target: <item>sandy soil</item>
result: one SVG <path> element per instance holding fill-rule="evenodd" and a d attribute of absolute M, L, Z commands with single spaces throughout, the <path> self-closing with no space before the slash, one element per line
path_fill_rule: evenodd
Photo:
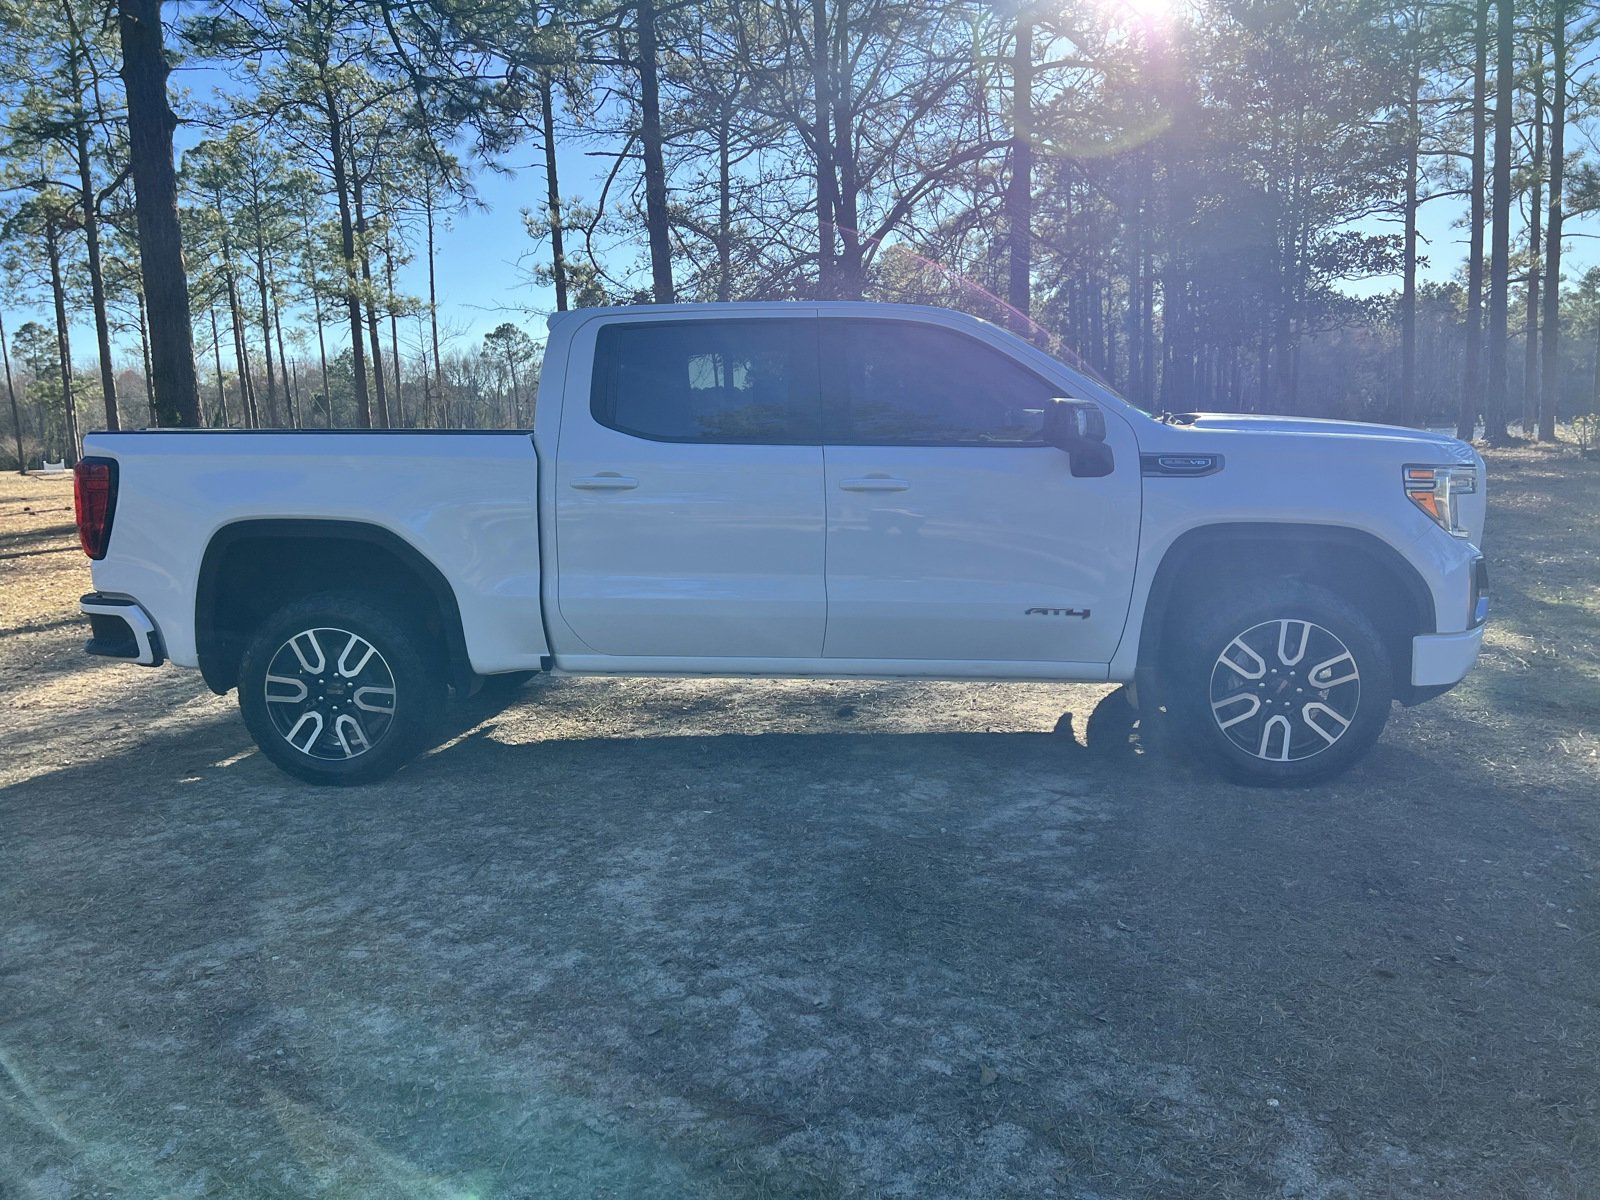
<path fill-rule="evenodd" d="M 230 699 L 210 696 L 194 674 L 88 661 L 75 605 L 90 578 L 71 529 L 69 481 L 8 477 L 0 488 L 0 1197 L 812 1197 L 1589 1197 L 1600 1174 L 1600 913 L 1596 906 L 1600 779 L 1600 465 L 1524 450 L 1493 458 L 1489 543 L 1498 611 L 1481 668 L 1456 694 L 1396 717 L 1371 759 L 1336 786 L 1294 794 L 1235 789 L 1165 761 L 1100 762 L 1053 728 L 1068 710 L 1079 728 L 1106 688 L 619 681 L 536 681 L 503 708 L 461 706 L 442 748 L 383 786 L 341 793 L 303 788 L 252 750 Z"/>

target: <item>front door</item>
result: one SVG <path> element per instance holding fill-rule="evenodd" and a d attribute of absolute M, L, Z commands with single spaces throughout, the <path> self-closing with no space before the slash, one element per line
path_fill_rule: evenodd
<path fill-rule="evenodd" d="M 816 322 L 806 317 L 746 318 L 602 323 L 595 337 L 592 385 L 565 397 L 556 461 L 557 596 L 561 619 L 591 653 L 620 656 L 815 659 L 821 652 L 825 624 L 823 471 L 818 422 Z"/>
<path fill-rule="evenodd" d="M 1043 405 L 1064 391 L 1001 350 L 954 329 L 883 319 L 823 321 L 824 402 L 830 426 L 826 456 L 828 623 L 824 654 L 829 658 L 886 660 L 1108 663 L 1122 634 L 1129 604 L 1139 531 L 1141 483 L 1136 441 L 1126 424 L 1108 412 L 1108 441 L 1116 458 L 1113 473 L 1103 478 L 1074 478 L 1066 454 L 1040 441 Z"/>

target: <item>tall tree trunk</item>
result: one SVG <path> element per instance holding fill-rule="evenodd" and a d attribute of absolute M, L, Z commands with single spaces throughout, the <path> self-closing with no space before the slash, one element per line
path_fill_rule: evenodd
<path fill-rule="evenodd" d="M 1475 53 L 1472 104 L 1473 135 L 1469 189 L 1469 252 L 1466 327 L 1465 367 L 1456 427 L 1456 436 L 1465 441 L 1473 438 L 1483 403 L 1483 351 L 1482 300 L 1484 271 L 1483 238 L 1485 215 L 1487 117 L 1487 64 L 1489 0 L 1475 0 Z"/>
<path fill-rule="evenodd" d="M 24 452 L 22 419 L 13 381 L 3 318 L 0 314 L 0 357 L 3 361 L 8 394 L 13 417 L 18 473 L 26 475 L 26 465 Z"/>
<path fill-rule="evenodd" d="M 540 74 L 539 89 L 547 190 L 547 215 L 552 239 L 552 275 L 556 296 L 557 311 L 566 311 L 568 307 L 568 284 L 564 253 L 564 233 L 557 164 L 553 102 L 553 81 L 551 72 L 547 70 Z M 430 301 L 431 297 L 432 196 L 430 187 L 428 217 L 430 253 Z M 438 359 L 437 348 L 435 344 L 435 365 Z"/>
<path fill-rule="evenodd" d="M 849 73 L 839 72 L 832 81 L 833 143 L 832 155 L 838 182 L 835 198 L 835 222 L 841 245 L 837 281 L 840 297 L 850 300 L 861 300 L 864 290 L 864 249 L 859 211 L 861 184 L 858 163 L 852 139 L 854 106 L 853 81 Z M 848 0 L 835 0 L 839 35 L 849 28 Z"/>
<path fill-rule="evenodd" d="M 1567 0 L 1551 0 L 1552 48 L 1555 75 L 1553 83 L 1550 122 L 1550 175 L 1546 262 L 1547 270 L 1544 301 L 1543 374 L 1542 402 L 1538 416 L 1538 438 L 1547 441 L 1554 441 L 1556 416 L 1562 390 L 1560 367 L 1560 289 L 1564 211 L 1564 160 L 1568 78 Z"/>
<path fill-rule="evenodd" d="M 49 261 L 57 332 L 57 350 L 67 431 L 67 448 L 64 457 L 68 466 L 74 466 L 80 457 L 81 451 L 73 386 L 69 328 L 66 310 L 65 292 L 61 267 L 61 254 L 58 230 L 52 224 L 46 231 L 47 253 Z"/>
<path fill-rule="evenodd" d="M 1485 437 L 1493 446 L 1507 441 L 1506 413 L 1509 258 L 1512 175 L 1512 128 L 1515 79 L 1514 52 L 1514 0 L 1496 0 L 1497 34 L 1496 106 L 1494 117 L 1494 155 L 1488 336 L 1488 375 L 1485 399 Z"/>
<path fill-rule="evenodd" d="M 256 262 L 260 320 L 263 337 L 267 389 L 266 398 L 267 419 L 270 425 L 279 426 L 274 368 L 270 306 L 268 296 L 267 263 L 266 251 L 261 236 L 259 214 L 256 221 Z"/>
<path fill-rule="evenodd" d="M 720 110 L 718 128 L 718 215 L 717 238 L 718 274 L 717 297 L 721 303 L 731 300 L 732 284 L 732 224 L 733 208 L 731 192 L 732 177 L 731 164 L 731 138 L 734 115 L 732 103 L 724 98 Z"/>
<path fill-rule="evenodd" d="M 245 335 L 242 309 L 226 219 L 223 215 L 221 197 L 217 195 L 214 202 L 222 233 L 221 244 L 221 264 L 228 304 L 239 378 L 241 417 L 246 428 L 260 428 L 260 414 L 256 402 Z"/>
<path fill-rule="evenodd" d="M 1534 99 L 1534 147 L 1530 166 L 1531 192 L 1529 211 L 1529 268 L 1527 281 L 1524 340 L 1525 344 L 1521 422 L 1523 436 L 1535 436 L 1539 403 L 1539 331 L 1540 267 L 1543 248 L 1540 232 L 1543 174 L 1544 170 L 1545 110 L 1543 83 L 1543 60 L 1544 50 L 1542 38 L 1535 37 L 1529 81 Z"/>
<path fill-rule="evenodd" d="M 1422 81 L 1419 49 L 1414 44 L 1410 48 L 1409 75 L 1407 90 L 1406 167 L 1403 251 L 1403 283 L 1401 307 L 1401 374 L 1395 423 L 1402 425 L 1413 419 L 1416 395 L 1416 338 L 1417 320 L 1416 281 L 1418 197 L 1420 166 L 1420 138 L 1419 102 Z M 1419 35 L 1413 26 L 1412 37 Z"/>
<path fill-rule="evenodd" d="M 418 317 L 418 342 L 421 371 L 420 375 L 422 387 L 422 424 L 426 427 L 435 428 L 440 426 L 435 424 L 431 383 L 431 369 L 426 338 L 426 328 L 419 312 Z"/>
<path fill-rule="evenodd" d="M 1009 260 L 1007 299 L 1014 329 L 1025 337 L 1030 330 L 1031 290 L 1033 28 L 1031 12 L 1024 11 L 1017 16 L 1013 65 L 1011 171 L 1005 199 Z"/>
<path fill-rule="evenodd" d="M 298 406 L 297 399 L 291 396 L 291 377 L 287 359 L 284 352 L 283 333 L 281 318 L 281 297 L 274 279 L 272 286 L 272 312 L 273 326 L 276 333 L 279 366 L 282 371 L 285 404 L 290 428 L 298 428 L 304 424 L 297 412 Z"/>
<path fill-rule="evenodd" d="M 89 140 L 86 126 L 80 119 L 78 137 L 81 195 L 92 303 L 100 365 L 99 369 L 106 419 L 106 430 L 117 431 L 120 427 L 114 365 L 112 359 L 95 191 L 91 170 Z"/>
<path fill-rule="evenodd" d="M 305 427 L 304 423 L 299 380 L 299 360 L 288 360 L 284 367 L 286 396 L 291 397 L 290 406 L 291 423 L 294 428 L 301 429 Z M 281 340 L 281 321 L 278 327 L 280 338 L 280 358 L 282 353 Z"/>
<path fill-rule="evenodd" d="M 227 410 L 224 371 L 220 346 L 220 333 L 217 320 L 215 304 L 210 306 L 210 320 L 212 328 L 218 398 L 218 417 L 223 427 L 227 427 L 230 423 Z"/>
<path fill-rule="evenodd" d="M 398 320 L 396 310 L 394 282 L 394 254 L 392 238 L 392 226 L 386 226 L 384 236 L 384 256 L 388 312 L 391 336 L 391 358 L 394 374 L 394 398 L 393 413 L 396 426 L 405 427 L 402 368 L 398 338 Z"/>
<path fill-rule="evenodd" d="M 439 337 L 435 263 L 434 216 L 433 198 L 430 191 L 426 208 L 426 221 L 429 299 L 429 312 L 433 353 L 433 367 L 439 399 L 442 428 L 450 428 L 450 413 L 443 379 Z"/>
<path fill-rule="evenodd" d="M 640 134 L 645 178 L 647 235 L 650 253 L 654 299 L 659 305 L 676 302 L 672 274 L 669 219 L 660 112 L 655 0 L 636 0 L 641 116 Z"/>
<path fill-rule="evenodd" d="M 1125 228 L 1124 247 L 1126 259 L 1125 269 L 1127 293 L 1125 342 L 1127 347 L 1127 395 L 1137 404 L 1142 400 L 1143 376 L 1140 364 L 1140 351 L 1142 340 L 1140 325 L 1141 306 L 1139 300 L 1141 288 L 1140 279 L 1139 250 L 1143 212 L 1140 200 L 1136 197 L 1128 206 L 1129 217 L 1124 221 Z"/>
<path fill-rule="evenodd" d="M 1143 262 L 1141 307 L 1143 314 L 1141 320 L 1143 343 L 1141 354 L 1144 396 L 1152 402 L 1156 394 L 1155 342 L 1154 319 L 1155 273 L 1153 269 L 1154 244 L 1153 223 L 1147 211 L 1146 217 L 1142 224 L 1142 258 Z"/>
<path fill-rule="evenodd" d="M 228 297 L 240 391 L 241 417 L 246 428 L 260 428 L 260 415 L 255 396 L 244 330 L 244 324 L 236 281 L 231 268 L 224 267 L 224 275 Z"/>
<path fill-rule="evenodd" d="M 355 207 L 355 228 L 359 238 L 358 249 L 361 280 L 366 298 L 366 318 L 371 350 L 372 379 L 376 402 L 378 427 L 388 428 L 391 423 L 381 353 L 381 344 L 376 306 L 372 299 L 373 293 L 370 257 L 365 236 L 368 230 L 363 201 L 363 178 L 358 170 L 352 174 L 352 196 Z"/>
<path fill-rule="evenodd" d="M 357 405 L 357 420 L 359 428 L 371 428 L 372 422 L 364 350 L 354 226 L 350 201 L 350 181 L 346 158 L 343 122 L 332 83 L 324 78 L 324 112 L 329 124 L 330 156 L 340 219 L 341 247 L 352 354 L 353 384 Z M 331 396 L 329 399 L 330 417 L 331 422 Z"/>
<path fill-rule="evenodd" d="M 313 302 L 314 319 L 317 331 L 323 402 L 328 428 L 332 427 L 331 399 L 325 339 L 324 314 L 321 305 L 311 232 L 309 210 L 304 210 L 302 216 L 305 250 L 305 262 L 306 280 Z"/>
<path fill-rule="evenodd" d="M 138 323 L 149 420 L 152 426 L 159 425 L 153 388 L 151 383 L 152 377 L 151 349 L 148 326 L 148 311 L 145 295 L 141 292 L 137 294 L 138 306 Z"/>
<path fill-rule="evenodd" d="M 816 171 L 816 194 L 819 246 L 818 257 L 818 297 L 824 299 L 837 298 L 836 247 L 837 179 L 832 152 L 832 111 L 833 105 L 826 0 L 811 0 L 813 55 L 812 70 L 815 101 L 814 148 Z"/>
<path fill-rule="evenodd" d="M 194 358 L 193 329 L 178 213 L 172 137 L 176 124 L 165 90 L 169 69 L 163 44 L 159 0 L 117 0 L 118 22 L 123 58 L 121 74 L 126 90 L 131 171 L 136 193 L 135 208 L 143 294 L 150 298 L 152 385 L 159 424 L 195 427 L 201 423 L 200 403 Z"/>
<path fill-rule="evenodd" d="M 84 107 L 86 94 L 94 90 L 83 77 L 81 67 L 84 46 L 72 4 L 64 1 L 61 6 L 72 42 L 67 57 L 76 105 L 72 116 L 80 200 L 99 358 L 99 371 L 108 431 L 117 431 L 120 427 L 115 380 L 115 370 L 112 359 L 99 231 L 99 202 L 93 178 L 93 160 L 90 139 L 90 115 Z"/>

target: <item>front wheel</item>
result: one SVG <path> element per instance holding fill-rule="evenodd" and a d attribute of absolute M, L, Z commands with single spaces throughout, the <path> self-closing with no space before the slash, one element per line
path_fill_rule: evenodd
<path fill-rule="evenodd" d="M 1242 783 L 1274 786 L 1306 784 L 1328 779 L 1347 769 L 1369 750 L 1386 724 L 1394 693 L 1391 654 L 1369 619 L 1341 596 L 1309 585 L 1283 585 L 1250 595 L 1235 591 L 1193 616 L 1178 654 L 1171 699 L 1181 726 L 1191 744 L 1228 776 Z"/>
<path fill-rule="evenodd" d="M 239 704 L 247 727 L 264 754 L 284 771 L 315 784 L 354 785 L 386 777 L 424 748 L 442 712 L 446 682 L 428 654 L 422 632 L 371 599 L 356 593 L 323 593 L 291 603 L 269 618 L 252 638 L 244 654 L 239 677 Z"/>

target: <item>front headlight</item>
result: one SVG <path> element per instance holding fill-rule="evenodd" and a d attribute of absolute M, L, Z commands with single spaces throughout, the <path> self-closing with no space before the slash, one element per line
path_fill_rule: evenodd
<path fill-rule="evenodd" d="M 1408 465 L 1403 468 L 1404 491 L 1408 498 L 1442 528 L 1455 537 L 1467 538 L 1471 533 L 1461 522 L 1457 497 L 1477 491 L 1477 470 L 1475 466 L 1453 465 L 1444 466 Z"/>

